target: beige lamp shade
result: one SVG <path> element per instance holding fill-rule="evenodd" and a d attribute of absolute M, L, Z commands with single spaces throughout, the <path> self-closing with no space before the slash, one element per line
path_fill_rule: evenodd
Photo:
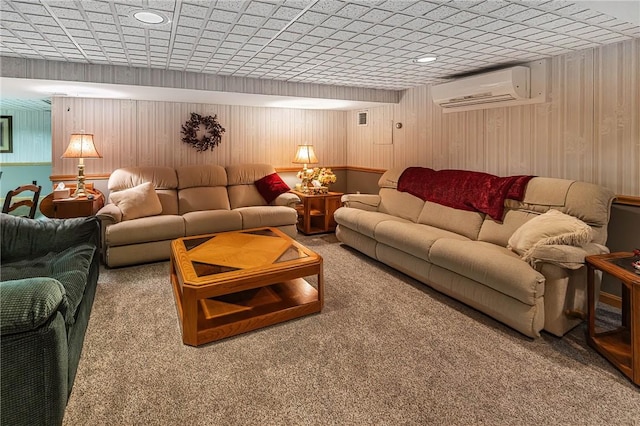
<path fill-rule="evenodd" d="M 79 134 L 72 134 L 70 140 L 69 144 L 66 150 L 63 154 L 61 158 L 102 158 L 102 156 L 98 153 L 93 140 L 93 134 Z"/>
<path fill-rule="evenodd" d="M 298 147 L 295 158 L 294 157 L 293 163 L 300 164 L 313 164 L 319 162 L 316 156 L 312 145 L 298 145 Z"/>

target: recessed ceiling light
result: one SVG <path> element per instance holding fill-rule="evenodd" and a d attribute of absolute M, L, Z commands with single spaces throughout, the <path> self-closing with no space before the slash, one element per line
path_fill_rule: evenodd
<path fill-rule="evenodd" d="M 148 24 L 160 24 L 166 22 L 167 19 L 163 16 L 156 12 L 151 11 L 147 10 L 142 11 L 134 12 L 133 17 L 139 21 Z"/>
<path fill-rule="evenodd" d="M 437 57 L 433 56 L 423 56 L 425 57 L 420 57 L 413 60 L 414 63 L 418 63 L 422 64 L 423 63 L 427 63 L 432 62 L 437 60 Z"/>

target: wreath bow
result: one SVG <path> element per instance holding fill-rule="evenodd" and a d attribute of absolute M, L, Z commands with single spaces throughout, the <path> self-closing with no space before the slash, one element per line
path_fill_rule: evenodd
<path fill-rule="evenodd" d="M 226 130 L 221 126 L 217 120 L 217 115 L 211 116 L 205 116 L 195 113 L 191 113 L 191 117 L 182 127 L 181 133 L 184 135 L 182 141 L 191 145 L 199 152 L 205 151 L 209 149 L 213 150 L 216 146 L 220 144 L 222 135 Z M 204 135 L 198 140 L 197 133 L 200 126 L 204 127 L 205 131 Z"/>

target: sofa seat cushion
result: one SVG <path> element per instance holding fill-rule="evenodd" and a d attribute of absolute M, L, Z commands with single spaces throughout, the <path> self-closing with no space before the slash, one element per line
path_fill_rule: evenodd
<path fill-rule="evenodd" d="M 297 214 L 296 210 L 289 207 L 279 206 L 256 206 L 252 207 L 244 207 L 233 210 L 240 213 L 242 217 L 242 229 L 258 228 L 259 227 L 272 226 L 276 227 L 279 226 L 294 225 L 297 221 Z"/>
<path fill-rule="evenodd" d="M 429 251 L 432 245 L 437 239 L 444 238 L 448 238 L 460 240 L 468 240 L 468 238 L 458 234 L 426 225 L 409 223 L 403 223 L 395 221 L 385 221 L 378 224 L 375 231 L 377 241 L 384 244 L 410 254 L 418 258 L 429 261 Z"/>
<path fill-rule="evenodd" d="M 63 296 L 64 309 L 60 309 L 64 315 L 66 323 L 70 325 L 74 323 L 77 309 L 83 298 L 91 264 L 96 248 L 90 244 L 81 244 L 67 249 L 58 253 L 51 253 L 35 259 L 26 259 L 2 265 L 2 280 L 17 280 L 41 277 L 48 277 L 60 283 L 64 289 Z"/>
<path fill-rule="evenodd" d="M 442 238 L 435 241 L 429 252 L 430 261 L 434 264 L 466 277 L 531 306 L 535 305 L 537 300 L 544 295 L 545 277 L 519 258 L 516 254 L 505 248 L 489 243 L 477 241 L 463 241 L 446 238 Z"/>
<path fill-rule="evenodd" d="M 106 246 L 115 246 L 165 240 L 179 238 L 185 236 L 185 228 L 183 216 L 171 215 L 159 215 L 151 217 L 141 218 L 129 221 L 124 221 L 116 224 L 110 225 L 106 228 L 104 237 Z"/>
<path fill-rule="evenodd" d="M 183 216 L 185 224 L 185 235 L 189 236 L 214 233 L 241 229 L 242 223 L 242 218 L 239 212 L 228 210 L 208 210 L 206 211 L 196 211 L 184 214 Z"/>
<path fill-rule="evenodd" d="M 344 226 L 358 232 L 371 238 L 375 238 L 375 230 L 379 223 L 386 221 L 394 221 L 408 224 L 413 222 L 399 217 L 379 212 L 366 211 L 354 208 L 341 207 L 335 211 L 334 218 L 339 225 Z"/>

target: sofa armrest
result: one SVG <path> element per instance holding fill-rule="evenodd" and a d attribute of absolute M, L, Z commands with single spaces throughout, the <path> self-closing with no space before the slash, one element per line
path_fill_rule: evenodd
<path fill-rule="evenodd" d="M 100 244 L 100 221 L 95 217 L 64 219 L 36 220 L 14 216 L 6 214 L 1 214 L 0 231 L 1 237 L 0 244 L 0 254 L 2 261 L 6 262 L 40 256 L 52 252 L 59 252 L 76 245 L 84 243 L 92 244 L 99 248 Z"/>
<path fill-rule="evenodd" d="M 11 334 L 21 333 L 37 329 L 45 323 L 59 310 L 63 314 L 68 309 L 68 305 L 64 288 L 60 282 L 53 278 L 45 277 L 36 277 L 24 279 L 0 282 L 0 335 L 5 336 Z"/>
<path fill-rule="evenodd" d="M 122 221 L 123 214 L 120 208 L 114 204 L 110 203 L 103 206 L 96 214 L 96 215 L 101 221 L 103 225 L 108 225 L 118 223 Z"/>
<path fill-rule="evenodd" d="M 376 194 L 346 194 L 341 197 L 342 203 L 344 207 L 348 207 L 355 208 L 363 210 L 372 211 L 377 211 L 381 200 L 380 196 Z"/>
<path fill-rule="evenodd" d="M 586 256 L 598 254 L 605 254 L 609 252 L 608 247 L 594 243 L 589 243 L 583 247 L 579 247 L 566 245 L 542 245 L 535 248 L 532 253 L 530 259 L 533 264 L 546 263 L 553 264 L 568 269 L 576 270 L 584 266 Z"/>
<path fill-rule="evenodd" d="M 272 203 L 273 205 L 280 206 L 284 206 L 288 207 L 295 208 L 296 205 L 302 203 L 299 197 L 292 193 L 288 192 L 279 195 Z"/>

